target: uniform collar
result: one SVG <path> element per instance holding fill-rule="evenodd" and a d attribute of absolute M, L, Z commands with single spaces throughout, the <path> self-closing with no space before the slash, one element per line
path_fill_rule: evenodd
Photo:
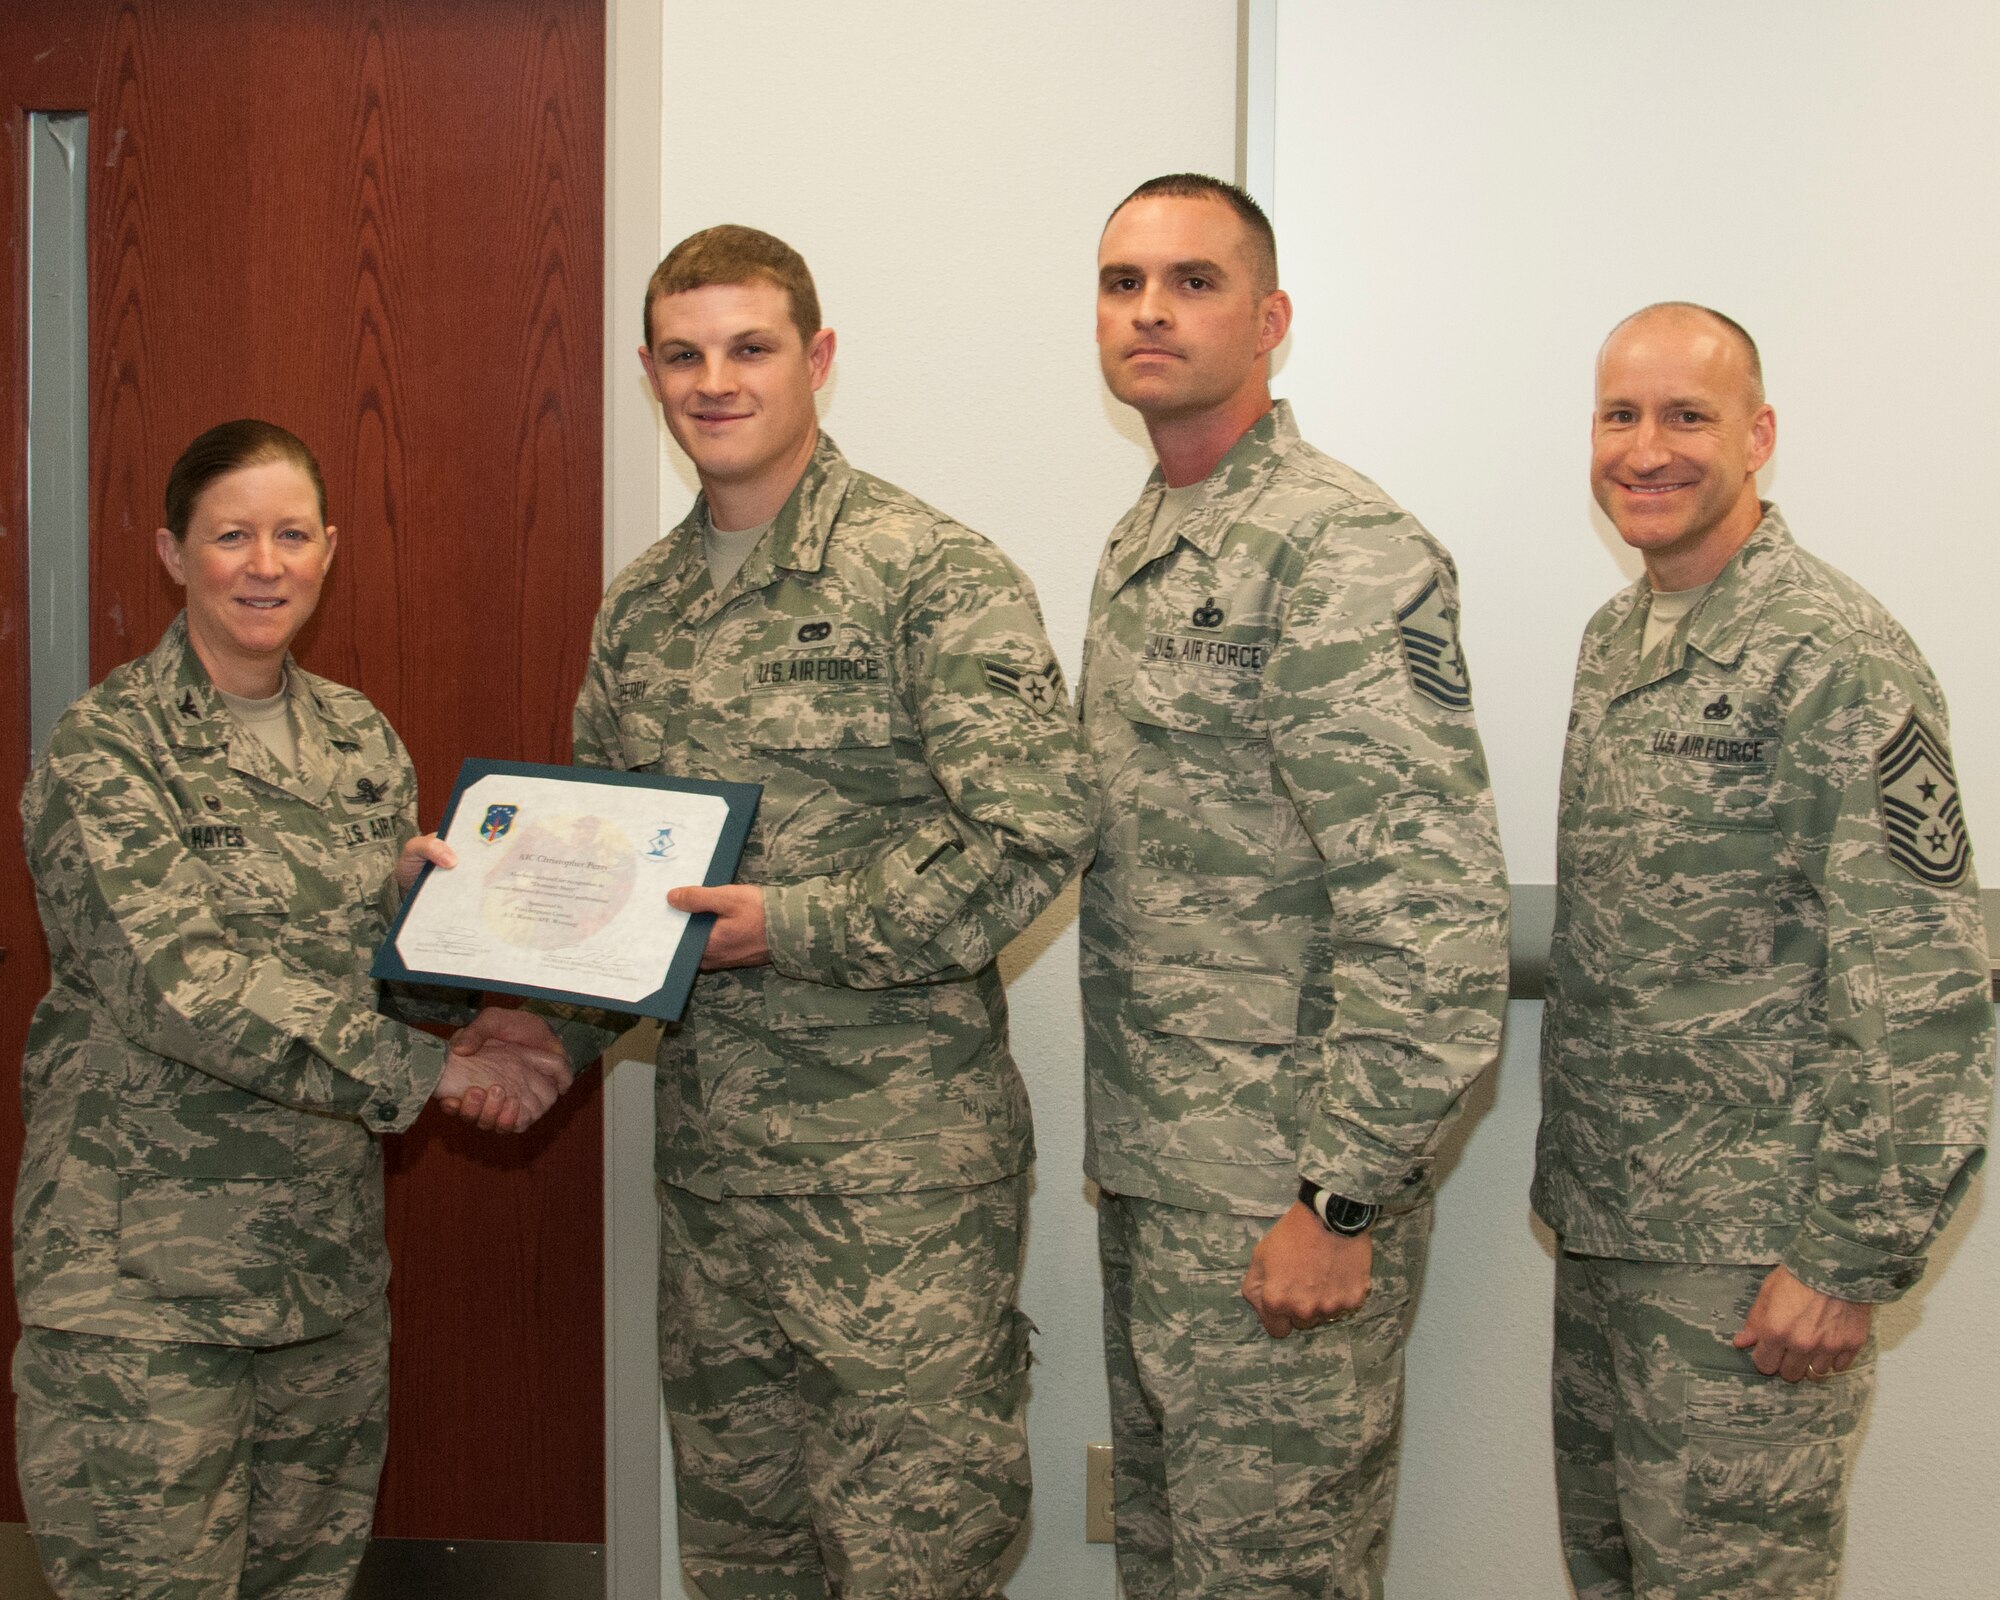
<path fill-rule="evenodd" d="M 282 669 L 288 690 L 302 703 L 300 718 L 300 772 L 287 773 L 254 735 L 247 734 L 231 715 L 188 638 L 184 611 L 173 620 L 148 658 L 169 737 L 179 748 L 225 750 L 230 768 L 317 803 L 323 803 L 330 784 L 331 747 L 352 748 L 359 744 L 353 723 L 367 711 L 361 705 L 350 708 L 324 694 L 319 681 L 287 654 Z"/>
<path fill-rule="evenodd" d="M 174 743 L 184 748 L 214 748 L 228 745 L 233 725 L 225 706 L 188 638 L 185 610 L 171 622 L 148 659 L 164 715 L 164 723 Z"/>
<path fill-rule="evenodd" d="M 1733 666 L 1741 659 L 1752 630 L 1770 600 L 1777 572 L 1790 563 L 1796 545 L 1775 503 L 1761 502 L 1762 518 L 1744 545 L 1733 555 L 1690 618 L 1686 636 L 1688 646 L 1721 665 Z"/>
<path fill-rule="evenodd" d="M 1680 634 L 1650 659 L 1642 655 L 1645 619 L 1649 600 L 1648 581 L 1642 576 L 1628 592 L 1627 610 L 1614 626 L 1614 638 L 1629 650 L 1628 681 L 1617 692 L 1621 695 L 1681 671 L 1691 650 L 1719 665 L 1732 668 L 1740 661 L 1756 623 L 1771 598 L 1777 573 L 1790 562 L 1796 546 L 1775 503 L 1760 502 L 1763 516 L 1744 544 L 1735 552 L 1686 621 Z"/>
<path fill-rule="evenodd" d="M 825 552 L 842 505 L 857 475 L 833 440 L 822 429 L 807 466 L 771 526 L 731 581 L 719 592 L 711 585 L 700 537 L 708 517 L 707 495 L 699 495 L 689 512 L 670 536 L 674 545 L 656 583 L 674 594 L 673 607 L 692 623 L 701 624 L 735 596 L 768 586 L 782 570 L 816 573 L 823 565 Z"/>
<path fill-rule="evenodd" d="M 1299 433 L 1288 401 L 1279 400 L 1240 437 L 1202 483 L 1203 492 L 1172 527 L 1156 535 L 1157 514 L 1165 488 L 1163 473 L 1156 464 L 1138 502 L 1114 530 L 1109 543 L 1115 553 L 1119 584 L 1142 567 L 1165 554 L 1179 541 L 1189 543 L 1214 560 L 1231 528 L 1242 519 L 1269 484 L 1279 465 L 1299 443 Z"/>

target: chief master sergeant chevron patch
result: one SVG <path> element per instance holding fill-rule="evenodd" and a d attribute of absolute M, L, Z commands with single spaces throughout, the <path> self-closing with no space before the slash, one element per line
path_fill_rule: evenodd
<path fill-rule="evenodd" d="M 1971 852 L 1949 750 L 1921 721 L 1913 708 L 1895 735 L 1881 747 L 1875 760 L 1887 849 L 1890 858 L 1923 883 L 1946 888 L 1963 882 L 1969 868 Z"/>

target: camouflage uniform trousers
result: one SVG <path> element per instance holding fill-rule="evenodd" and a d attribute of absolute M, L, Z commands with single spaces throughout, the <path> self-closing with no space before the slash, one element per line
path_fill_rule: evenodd
<path fill-rule="evenodd" d="M 1118 1570 L 1127 1600 L 1380 1600 L 1400 1448 L 1404 1347 L 1428 1249 L 1432 1206 L 1382 1216 L 1375 1226 L 1371 1292 L 1358 1313 L 1274 1341 L 1239 1292 L 1252 1251 L 1273 1219 L 1200 1211 L 1105 1193 L 1098 1199 L 1106 1352 L 1111 1391 Z"/>
<path fill-rule="evenodd" d="M 1770 1269 L 1582 1257 L 1565 1252 L 1558 1259 L 1552 1396 L 1561 1536 L 1567 1567 L 1580 1600 L 1833 1600 L 1845 1529 L 1846 1480 L 1857 1425 L 1875 1383 L 1873 1338 L 1850 1370 L 1823 1382 L 1790 1383 L 1758 1373 L 1749 1354 L 1730 1345 Z"/>
<path fill-rule="evenodd" d="M 245 1347 L 130 1339 L 26 1327 L 13 1360 L 20 1483 L 44 1571 L 62 1600 L 340 1600 L 349 1594 L 368 1539 L 387 1436 L 389 1318 L 383 1302 L 329 1336 L 280 1347 Z"/>
<path fill-rule="evenodd" d="M 1030 1326 L 1016 1308 L 1027 1181 L 1024 1174 L 979 1187 L 849 1195 L 752 1196 L 710 1201 L 673 1186 L 661 1185 L 661 1372 L 673 1443 L 682 1569 L 706 1599 L 986 1600 L 1001 1594 L 998 1566 L 1026 1516 L 1031 1489 L 1024 1415 Z"/>

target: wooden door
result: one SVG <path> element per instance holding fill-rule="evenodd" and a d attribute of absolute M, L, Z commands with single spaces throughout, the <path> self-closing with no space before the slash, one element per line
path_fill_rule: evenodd
<path fill-rule="evenodd" d="M 365 691 L 410 745 L 432 826 L 462 755 L 566 761 L 569 713 L 601 587 L 601 348 L 604 30 L 603 0 L 10 0 L 0 8 L 0 99 L 9 168 L 0 206 L 15 314 L 0 353 L 0 667 L 24 683 L 21 363 L 23 110 L 89 113 L 91 677 L 149 649 L 179 605 L 150 548 L 167 468 L 194 433 L 228 417 L 258 415 L 291 427 L 320 455 L 342 552 L 299 653 L 306 666 Z M 389 1537 L 598 1541 L 603 1537 L 600 1103 L 594 1074 L 523 1141 L 485 1139 L 428 1115 L 390 1147 L 394 1339 L 391 1446 L 376 1526 Z M 0 699 L 0 1181 L 10 1195 L 20 1144 L 17 1068 L 26 1016 L 47 982 L 13 814 L 28 755 L 23 695 Z M 0 1520 L 19 1519 L 7 1407 L 0 1412 Z M 0 1310 L 0 1338 L 12 1343 L 11 1303 Z"/>

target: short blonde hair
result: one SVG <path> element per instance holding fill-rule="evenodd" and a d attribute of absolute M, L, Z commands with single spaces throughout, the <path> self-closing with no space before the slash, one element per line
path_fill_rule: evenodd
<path fill-rule="evenodd" d="M 821 328 L 821 313 L 812 276 L 801 254 L 771 234 L 746 226 L 722 224 L 697 232 L 677 244 L 654 270 L 647 285 L 644 306 L 644 344 L 649 350 L 652 344 L 651 311 L 657 299 L 713 285 L 738 285 L 760 280 L 774 284 L 788 295 L 792 318 L 803 341 L 809 341 Z"/>

